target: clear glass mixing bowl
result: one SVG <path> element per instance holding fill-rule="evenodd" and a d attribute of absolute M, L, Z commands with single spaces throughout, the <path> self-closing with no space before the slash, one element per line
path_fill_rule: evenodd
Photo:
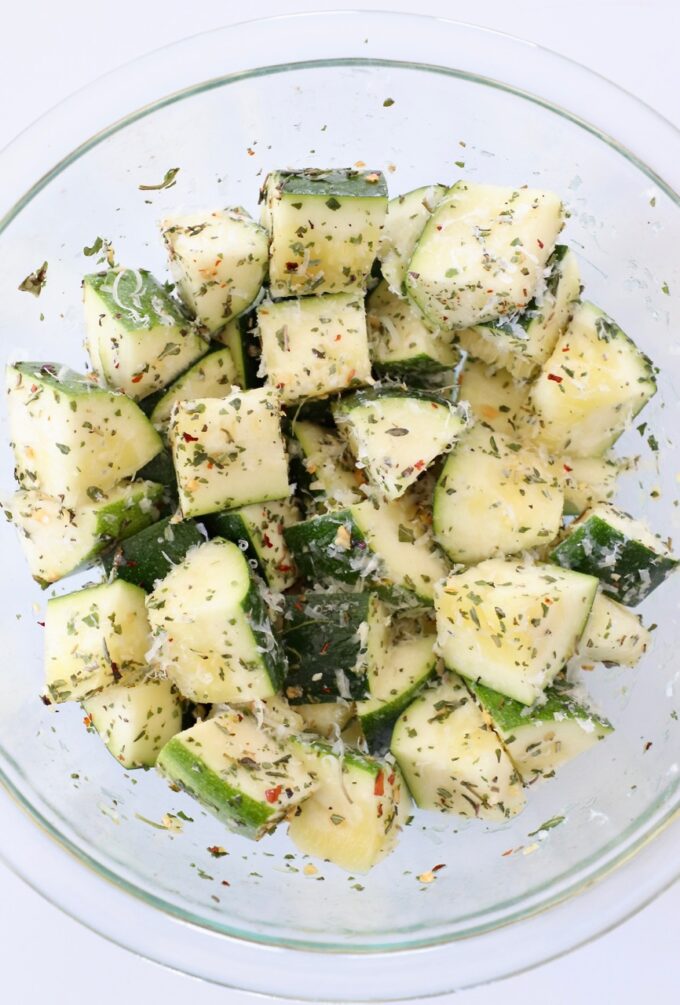
<path fill-rule="evenodd" d="M 93 264 L 82 252 L 99 234 L 112 240 L 121 261 L 164 273 L 164 256 L 155 223 L 164 212 L 181 207 L 241 204 L 254 210 L 260 181 L 270 167 L 364 163 L 386 171 L 394 194 L 431 181 L 475 180 L 541 186 L 563 193 L 571 212 L 566 237 L 579 254 L 588 296 L 613 315 L 660 367 L 660 392 L 645 412 L 646 434 L 632 430 L 620 441 L 619 452 L 640 457 L 638 471 L 625 480 L 619 500 L 667 536 L 677 528 L 680 277 L 679 135 L 669 123 L 601 78 L 536 46 L 470 26 L 407 15 L 343 12 L 253 22 L 202 35 L 150 55 L 98 81 L 38 121 L 1 155 L 2 197 L 13 203 L 0 233 L 0 334 L 6 355 L 84 365 L 79 279 Z M 677 578 L 658 590 L 642 608 L 647 621 L 657 622 L 653 648 L 637 670 L 597 669 L 586 684 L 617 728 L 613 737 L 533 792 L 524 815 L 500 827 L 419 813 L 394 854 L 365 877 L 353 878 L 328 865 L 310 877 L 282 832 L 256 846 L 233 836 L 152 773 L 125 773 L 83 727 L 79 707 L 45 708 L 40 704 L 43 594 L 32 585 L 11 528 L 3 535 L 0 696 L 0 777 L 31 819 L 4 797 L 0 854 L 47 897 L 112 940 L 181 970 L 234 986 L 321 1001 L 423 996 L 498 977 L 564 951 L 621 920 L 671 881 L 678 870 L 677 829 L 668 829 L 628 865 L 603 879 L 668 824 L 678 805 L 678 761 Z M 47 259 L 48 282 L 39 301 L 16 290 L 21 278 Z M 179 165 L 176 186 L 164 191 L 139 191 Z M 165 813 L 189 815 L 181 833 L 158 828 Z M 5 425 L 0 439 L 5 488 L 12 482 Z M 529 835 L 557 814 L 567 818 L 541 841 Z M 446 865 L 427 886 L 415 878 L 439 862 Z M 215 861 L 206 850 L 217 843 L 230 853 Z M 651 430 L 661 446 L 657 457 L 646 442 Z"/>

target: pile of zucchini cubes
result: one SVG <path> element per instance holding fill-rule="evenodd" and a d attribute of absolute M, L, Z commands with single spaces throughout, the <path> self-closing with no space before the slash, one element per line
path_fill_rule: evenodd
<path fill-rule="evenodd" d="M 82 375 L 54 362 L 17 362 L 7 367 L 8 406 L 19 489 L 7 505 L 34 577 L 44 587 L 90 565 L 104 569 L 98 584 L 48 599 L 45 632 L 46 702 L 82 702 L 87 722 L 125 769 L 155 767 L 239 834 L 258 839 L 285 820 L 297 848 L 355 872 L 368 870 L 391 849 L 414 808 L 501 822 L 521 811 L 530 788 L 612 732 L 578 682 L 578 668 L 638 662 L 650 638 L 633 609 L 676 567 L 668 547 L 642 523 L 611 505 L 622 463 L 609 450 L 656 390 L 653 365 L 614 321 L 582 296 L 577 257 L 557 240 L 566 219 L 560 197 L 548 191 L 460 182 L 421 188 L 390 200 L 380 171 L 308 169 L 272 172 L 262 186 L 260 223 L 239 208 L 170 216 L 160 223 L 175 285 L 161 282 L 143 269 L 116 267 L 83 278 L 86 342 L 92 371 Z"/>

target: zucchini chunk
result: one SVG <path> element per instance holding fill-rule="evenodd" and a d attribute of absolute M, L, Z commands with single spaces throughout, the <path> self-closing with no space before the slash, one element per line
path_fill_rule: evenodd
<path fill-rule="evenodd" d="M 295 420 L 291 426 L 292 437 L 289 441 L 289 449 L 292 459 L 294 476 L 307 508 L 317 512 L 336 509 L 364 501 L 365 497 L 359 488 L 364 476 L 351 464 L 347 444 L 335 430 L 307 421 Z"/>
<path fill-rule="evenodd" d="M 297 577 L 297 571 L 283 535 L 284 528 L 299 522 L 300 516 L 295 504 L 288 499 L 266 503 L 258 503 L 207 517 L 206 526 L 211 536 L 217 536 L 238 544 L 249 559 L 251 565 L 263 578 L 273 591 L 282 591 L 293 585 Z"/>
<path fill-rule="evenodd" d="M 135 400 L 143 399 L 171 382 L 207 351 L 208 342 L 182 312 L 164 287 L 148 271 L 120 268 L 85 276 L 83 282 L 87 350 L 94 370 L 106 385 L 119 389 Z"/>
<path fill-rule="evenodd" d="M 280 301 L 265 301 L 259 306 L 257 314 L 262 345 L 262 362 L 269 382 L 277 387 L 284 403 L 289 404 L 308 398 L 322 397 L 354 386 L 372 383 L 364 303 L 356 294 L 339 293 L 329 296 Z"/>
<path fill-rule="evenodd" d="M 262 222 L 271 235 L 269 273 L 272 296 L 279 297 L 364 290 L 376 256 L 387 209 L 387 185 L 381 172 L 351 169 L 333 170 L 310 169 L 295 171 L 274 171 L 267 176 L 262 191 Z"/>
<path fill-rule="evenodd" d="M 297 709 L 293 709 L 285 698 L 280 694 L 276 694 L 270 697 L 262 699 L 255 699 L 246 703 L 236 703 L 230 706 L 225 704 L 214 704 L 211 709 L 208 718 L 213 718 L 226 712 L 233 711 L 244 711 L 253 716 L 257 723 L 259 728 L 263 728 L 278 738 L 284 739 L 302 732 L 304 728 L 304 722 Z"/>
<path fill-rule="evenodd" d="M 452 561 L 470 565 L 488 558 L 508 555 L 549 543 L 556 538 L 560 530 L 563 510 L 563 495 L 554 466 L 517 442 L 506 438 L 483 424 L 479 424 L 464 433 L 447 458 L 436 485 L 433 502 L 433 531 L 435 539 Z"/>
<path fill-rule="evenodd" d="M 323 585 L 364 583 L 366 587 L 374 588 L 388 599 L 404 606 L 433 603 L 435 583 L 447 575 L 449 566 L 437 548 L 429 531 L 419 524 L 412 511 L 402 499 L 389 503 L 364 502 L 345 509 L 311 518 L 285 530 L 284 535 L 300 572 L 310 583 Z"/>
<path fill-rule="evenodd" d="M 638 349 L 613 320 L 592 304 L 584 303 L 577 308 L 567 329 L 558 341 L 552 354 L 543 365 L 531 390 L 531 403 L 538 419 L 537 439 L 551 450 L 577 457 L 601 456 L 616 440 L 657 390 L 651 361 Z"/>
<path fill-rule="evenodd" d="M 557 768 L 595 745 L 613 731 L 612 725 L 582 699 L 575 685 L 559 676 L 545 694 L 545 700 L 529 708 L 480 684 L 470 681 L 468 686 L 487 720 L 502 740 L 516 768 L 525 784 L 532 784 L 541 778 L 553 777 Z"/>
<path fill-rule="evenodd" d="M 598 577 L 605 593 L 626 606 L 637 606 L 676 569 L 679 561 L 673 557 L 668 546 L 642 522 L 607 504 L 600 504 L 587 511 L 571 525 L 565 537 L 550 554 L 550 559 L 560 566 Z"/>
<path fill-rule="evenodd" d="M 525 799 L 520 778 L 501 740 L 476 705 L 460 677 L 452 673 L 435 686 L 427 689 L 401 714 L 394 728 L 391 749 L 416 804 L 421 808 L 494 821 L 506 820 L 524 809 Z"/>
<path fill-rule="evenodd" d="M 243 209 L 226 209 L 210 212 L 166 217 L 161 223 L 161 233 L 169 254 L 170 268 L 184 304 L 210 333 L 218 332 L 231 319 L 247 310 L 256 300 L 263 284 L 268 263 L 268 235 Z"/>
<path fill-rule="evenodd" d="M 299 740 L 294 744 L 305 755 L 308 767 L 319 783 L 316 791 L 296 809 L 291 817 L 288 832 L 291 839 L 302 852 L 331 862 L 343 869 L 355 873 L 366 873 L 395 847 L 399 833 L 410 813 L 410 799 L 397 765 L 346 749 L 340 754 L 331 746 L 320 741 L 307 742 Z"/>
<path fill-rule="evenodd" d="M 90 379 L 56 363 L 22 362 L 7 367 L 7 385 L 10 434 L 16 463 L 15 474 L 22 488 L 39 490 L 54 497 L 62 496 L 69 505 L 88 505 L 101 499 L 122 480 L 133 476 L 162 449 L 162 441 L 147 418 L 135 403 L 122 393 L 101 388 Z"/>
<path fill-rule="evenodd" d="M 289 496 L 287 459 L 280 426 L 280 403 L 277 393 L 269 388 L 246 391 L 235 390 L 223 398 L 179 402 L 174 407 L 169 430 L 169 437 L 178 483 L 180 505 L 183 516 L 189 518 L 255 503 L 268 502 Z"/>
<path fill-rule="evenodd" d="M 257 316 L 254 309 L 248 313 L 231 320 L 218 332 L 213 334 L 214 339 L 229 349 L 237 376 L 235 383 L 247 390 L 261 385 L 262 381 L 258 376 L 261 353 L 261 348 L 257 330 Z"/>
<path fill-rule="evenodd" d="M 145 605 L 145 592 L 136 586 L 119 580 L 50 599 L 47 604 L 45 626 L 46 691 L 52 702 L 77 701 L 91 697 L 103 688 L 117 683 L 125 674 L 146 666 L 146 653 L 150 643 L 149 626 Z"/>
<path fill-rule="evenodd" d="M 21 490 L 15 493 L 6 505 L 6 514 L 18 530 L 21 544 L 33 578 L 43 587 L 92 564 L 102 552 L 112 544 L 137 533 L 160 518 L 159 503 L 164 491 L 163 486 L 150 482 L 140 481 L 118 486 L 101 499 L 85 507 L 71 508 L 61 499 L 33 490 Z"/>
<path fill-rule="evenodd" d="M 406 300 L 391 292 L 383 280 L 369 295 L 366 306 L 370 357 L 376 371 L 382 376 L 393 377 L 409 383 L 410 378 L 449 372 L 460 363 L 460 354 L 452 342 L 451 334 L 428 328 L 424 322 L 421 313 Z"/>
<path fill-rule="evenodd" d="M 599 662 L 632 667 L 637 664 L 646 651 L 651 639 L 649 631 L 642 625 L 641 618 L 604 594 L 597 593 L 587 624 L 576 651 L 574 662 L 582 668 L 592 669 L 593 663 Z"/>
<path fill-rule="evenodd" d="M 223 348 L 209 353 L 192 366 L 168 388 L 156 404 L 150 416 L 151 423 L 162 432 L 166 432 L 174 405 L 181 401 L 209 398 L 221 398 L 229 393 L 233 385 L 239 385 L 238 375 L 229 348 Z"/>
<path fill-rule="evenodd" d="M 550 192 L 525 188 L 515 189 L 460 181 L 449 189 L 427 222 L 409 263 L 405 281 L 405 292 L 431 323 L 443 329 L 465 329 L 522 311 L 535 295 L 564 220 L 563 208 L 558 196 Z"/>
<path fill-rule="evenodd" d="M 542 286 L 540 276 L 537 293 L 521 314 L 461 331 L 457 336 L 459 345 L 474 356 L 494 366 L 505 368 L 517 379 L 530 378 L 552 353 L 558 339 L 566 328 L 581 293 L 580 275 L 576 257 L 565 245 L 558 245 L 547 264 L 546 270 L 548 274 Z"/>
<path fill-rule="evenodd" d="M 141 587 L 148 592 L 152 591 L 156 582 L 164 578 L 174 566 L 183 560 L 190 549 L 206 540 L 194 521 L 173 522 L 173 518 L 167 517 L 129 537 L 101 559 L 107 576 L 122 579 Z"/>
<path fill-rule="evenodd" d="M 156 767 L 163 776 L 193 797 L 232 830 L 243 836 L 256 840 L 273 830 L 292 808 L 311 795 L 318 785 L 304 759 L 298 756 L 290 741 L 274 736 L 270 730 L 259 727 L 255 717 L 242 711 L 231 710 L 199 723 L 173 737 L 160 752 Z"/>
<path fill-rule="evenodd" d="M 127 769 L 153 767 L 161 749 L 182 727 L 182 700 L 174 685 L 167 679 L 153 678 L 143 670 L 135 674 L 128 675 L 120 682 L 85 700 L 83 706 L 92 728 L 97 732 L 112 755 Z"/>
<path fill-rule="evenodd" d="M 577 516 L 598 503 L 611 501 L 615 494 L 619 475 L 626 470 L 630 462 L 606 455 L 602 457 L 585 458 L 563 457 L 558 464 L 557 469 L 564 494 L 564 512 L 568 515 Z"/>
<path fill-rule="evenodd" d="M 437 206 L 447 192 L 447 186 L 436 184 L 416 189 L 388 201 L 379 254 L 382 274 L 389 290 L 394 294 L 403 295 L 403 287 L 407 269 L 417 243 L 427 222 Z"/>
<path fill-rule="evenodd" d="M 347 439 L 360 467 L 365 468 L 369 480 L 384 498 L 391 500 L 398 499 L 438 455 L 448 450 L 466 427 L 466 413 L 441 396 L 424 391 L 398 387 L 378 386 L 370 390 L 357 392 L 340 400 L 332 411 L 341 434 Z"/>
<path fill-rule="evenodd" d="M 518 381 L 505 369 L 496 369 L 479 360 L 467 357 L 461 369 L 459 380 L 459 399 L 468 403 L 474 417 L 489 426 L 496 432 L 515 440 L 518 436 L 519 428 L 518 418 L 527 404 L 529 392 L 528 384 Z"/>
<path fill-rule="evenodd" d="M 354 703 L 339 699 L 333 702 L 315 702 L 296 705 L 295 710 L 302 718 L 304 731 L 315 733 L 324 738 L 335 740 L 353 717 L 354 711 Z"/>
<path fill-rule="evenodd" d="M 151 664 L 171 678 L 185 697 L 197 702 L 244 702 L 273 695 L 280 689 L 285 671 L 285 657 L 273 632 L 264 603 L 245 557 L 236 544 L 219 539 L 214 539 L 189 551 L 183 562 L 173 568 L 148 597 L 147 604 L 154 644 L 148 658 Z"/>
<path fill-rule="evenodd" d="M 526 705 L 533 704 L 571 657 L 584 630 L 595 597 L 598 581 L 593 577 L 545 564 L 531 564 L 490 559 L 449 578 L 437 587 L 435 600 L 439 650 L 447 667 Z"/>

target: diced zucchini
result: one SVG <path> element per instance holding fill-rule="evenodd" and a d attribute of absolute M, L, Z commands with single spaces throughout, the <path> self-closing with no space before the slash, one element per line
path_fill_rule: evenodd
<path fill-rule="evenodd" d="M 502 740 L 517 770 L 526 784 L 532 784 L 540 778 L 552 778 L 557 767 L 589 749 L 612 732 L 613 727 L 582 699 L 575 685 L 560 676 L 545 694 L 545 699 L 530 709 L 518 702 L 475 682 L 469 682 L 468 686 L 491 725 Z"/>
<path fill-rule="evenodd" d="M 103 557 L 102 564 L 107 575 L 138 585 L 148 592 L 152 591 L 156 582 L 164 578 L 174 566 L 183 560 L 190 549 L 204 542 L 205 537 L 193 521 L 174 522 L 172 518 L 168 517 L 129 537 L 113 551 Z"/>
<path fill-rule="evenodd" d="M 289 442 L 289 452 L 292 458 L 294 478 L 304 499 L 306 507 L 318 511 L 332 510 L 363 501 L 365 497 L 359 487 L 364 478 L 359 470 L 354 469 L 346 443 L 335 430 L 311 422 L 295 420 L 291 426 L 292 437 Z"/>
<path fill-rule="evenodd" d="M 626 469 L 628 461 L 606 456 L 601 457 L 585 458 L 563 457 L 557 465 L 557 472 L 561 482 L 564 495 L 564 512 L 568 515 L 578 516 L 590 507 L 598 503 L 610 501 L 616 493 L 618 476 Z"/>
<path fill-rule="evenodd" d="M 85 700 L 105 687 L 117 683 L 121 676 L 145 666 L 150 641 L 144 591 L 138 587 L 120 580 L 49 599 L 47 606 L 45 624 L 46 693 L 53 702 Z"/>
<path fill-rule="evenodd" d="M 265 503 L 257 503 L 234 510 L 210 516 L 206 519 L 206 525 L 211 536 L 222 537 L 239 545 L 272 590 L 281 591 L 293 585 L 297 577 L 297 571 L 283 535 L 284 528 L 299 522 L 300 516 L 295 504 L 290 499 Z"/>
<path fill-rule="evenodd" d="M 141 671 L 113 685 L 84 701 L 83 708 L 92 727 L 99 735 L 112 755 L 127 769 L 153 767 L 161 749 L 182 727 L 182 699 L 170 680 L 152 677 Z"/>
<path fill-rule="evenodd" d="M 551 450 L 577 457 L 600 456 L 611 446 L 656 391 L 656 383 L 651 362 L 604 312 L 590 303 L 583 303 L 576 309 L 569 325 L 557 343 L 553 353 L 543 365 L 531 390 L 531 401 L 538 420 L 537 438 Z"/>
<path fill-rule="evenodd" d="M 555 193 L 525 188 L 515 189 L 460 181 L 450 188 L 428 220 L 409 263 L 405 281 L 406 294 L 432 323 L 444 329 L 462 329 L 517 313 L 525 308 L 535 294 L 563 223 L 563 206 Z"/>
<path fill-rule="evenodd" d="M 408 382 L 410 377 L 441 373 L 451 371 L 459 363 L 460 355 L 452 341 L 451 334 L 431 329 L 426 326 L 420 313 L 406 300 L 390 291 L 386 282 L 382 281 L 368 297 L 366 306 L 370 357 L 377 372 L 382 376 L 394 377 Z"/>
<path fill-rule="evenodd" d="M 262 221 L 271 234 L 269 272 L 272 295 L 276 297 L 364 290 L 377 253 L 387 208 L 387 185 L 381 172 L 351 169 L 326 170 L 307 169 L 296 171 L 276 171 L 268 175 L 262 191 L 263 208 Z"/>
<path fill-rule="evenodd" d="M 669 576 L 678 565 L 668 546 L 642 522 L 607 504 L 600 504 L 587 511 L 569 527 L 567 534 L 551 553 L 550 560 L 561 566 L 598 577 L 602 583 L 604 592 L 626 606 L 636 606 Z"/>
<path fill-rule="evenodd" d="M 517 379 L 529 378 L 550 356 L 558 339 L 567 326 L 581 292 L 580 275 L 576 257 L 565 245 L 558 245 L 547 264 L 547 276 L 542 285 L 540 276 L 536 294 L 525 310 L 520 314 L 495 323 L 476 326 L 458 333 L 458 343 L 474 356 L 492 365 L 505 368 Z"/>
<path fill-rule="evenodd" d="M 83 282 L 87 349 L 94 369 L 105 384 L 123 391 L 134 399 L 141 399 L 167 385 L 208 350 L 207 341 L 181 311 L 166 289 L 146 270 L 116 268 L 105 272 L 85 276 Z"/>
<path fill-rule="evenodd" d="M 395 294 L 402 295 L 404 282 L 408 265 L 416 245 L 428 220 L 439 203 L 448 191 L 445 185 L 434 184 L 416 189 L 392 199 L 388 202 L 379 254 L 382 273 L 388 287 Z"/>
<path fill-rule="evenodd" d="M 259 502 L 265 502 L 289 497 L 287 461 L 280 425 L 280 403 L 277 393 L 269 387 L 247 391 L 236 390 L 222 398 L 180 402 L 175 406 L 170 425 L 169 436 L 178 483 L 181 510 L 185 518 L 207 514 Z"/>
<path fill-rule="evenodd" d="M 7 384 L 10 433 L 16 464 L 15 474 L 22 488 L 39 490 L 51 496 L 62 496 L 69 505 L 88 505 L 101 499 L 122 480 L 133 476 L 162 449 L 162 440 L 137 405 L 122 393 L 101 388 L 91 380 L 55 363 L 22 362 L 7 367 Z"/>
<path fill-rule="evenodd" d="M 215 340 L 225 345 L 230 351 L 237 376 L 236 383 L 243 388 L 250 389 L 261 385 L 262 381 L 258 376 L 261 352 L 261 348 L 257 331 L 257 316 L 255 310 L 229 321 L 222 330 L 213 335 Z"/>
<path fill-rule="evenodd" d="M 340 400 L 333 410 L 340 431 L 347 439 L 360 467 L 365 468 L 369 480 L 387 500 L 393 500 L 402 495 L 438 455 L 449 449 L 466 426 L 466 413 L 442 397 L 425 391 L 382 385 L 367 391 L 359 391 Z"/>
<path fill-rule="evenodd" d="M 284 535 L 301 574 L 312 584 L 363 584 L 376 589 L 390 599 L 402 604 L 433 603 L 435 583 L 447 575 L 448 565 L 436 546 L 431 535 L 415 518 L 412 509 L 402 499 L 389 503 L 378 504 L 368 501 L 331 513 L 323 514 L 286 529 Z"/>
<path fill-rule="evenodd" d="M 521 782 L 504 746 L 471 697 L 462 680 L 452 673 L 435 686 L 427 689 L 401 714 L 394 728 L 391 748 L 415 802 L 421 808 L 495 821 L 508 819 L 523 809 L 525 800 Z"/>
<path fill-rule="evenodd" d="M 410 813 L 410 800 L 399 771 L 395 765 L 349 750 L 339 753 L 332 747 L 319 741 L 307 742 L 297 741 L 296 747 L 305 752 L 309 769 L 319 781 L 318 789 L 296 809 L 290 820 L 288 835 L 302 852 L 327 860 L 350 872 L 366 873 L 394 848 L 400 831 Z"/>
<path fill-rule="evenodd" d="M 435 599 L 439 650 L 447 667 L 527 705 L 533 704 L 573 654 L 587 622 L 597 588 L 597 579 L 554 566 L 490 559 L 457 574 L 438 586 Z"/>
<path fill-rule="evenodd" d="M 236 544 L 215 538 L 189 551 L 182 563 L 176 566 L 156 586 L 147 603 L 154 643 L 149 661 L 173 680 L 183 695 L 197 702 L 244 702 L 273 695 L 281 688 L 285 667 L 285 658 L 272 630 L 266 609 L 245 557 Z"/>
<path fill-rule="evenodd" d="M 230 392 L 232 385 L 239 385 L 239 380 L 229 348 L 223 348 L 209 353 L 192 366 L 174 382 L 157 402 L 150 416 L 150 420 L 157 429 L 166 432 L 174 404 L 181 401 L 209 398 L 222 398 Z"/>
<path fill-rule="evenodd" d="M 563 508 L 563 496 L 555 467 L 519 443 L 494 432 L 485 424 L 478 424 L 463 434 L 446 459 L 435 488 L 433 504 L 433 531 L 435 539 L 453 561 L 469 565 L 492 557 L 509 555 L 548 543 L 556 538 L 560 530 Z"/>
<path fill-rule="evenodd" d="M 517 419 L 528 401 L 529 387 L 526 383 L 516 381 L 506 369 L 496 369 L 479 360 L 468 357 L 461 370 L 459 381 L 459 398 L 470 406 L 473 416 L 497 432 L 513 439 L 517 436 L 518 426 Z"/>
<path fill-rule="evenodd" d="M 253 700 L 244 704 L 235 703 L 231 706 L 224 704 L 213 704 L 208 717 L 212 718 L 226 711 L 237 710 L 244 710 L 254 717 L 259 727 L 264 728 L 278 738 L 283 739 L 287 737 L 296 735 L 304 730 L 304 721 L 297 709 L 293 709 L 283 695 L 277 694 L 267 698 Z"/>
<path fill-rule="evenodd" d="M 179 293 L 187 307 L 210 333 L 218 331 L 231 319 L 247 310 L 257 298 L 265 277 L 268 258 L 268 237 L 265 231 L 242 209 L 226 209 L 210 212 L 166 217 L 161 223 L 161 232 L 169 254 L 171 271 L 177 283 Z"/>
<path fill-rule="evenodd" d="M 293 403 L 305 398 L 322 397 L 354 386 L 372 383 L 364 303 L 356 294 L 340 293 L 329 296 L 318 296 L 282 301 L 265 301 L 259 306 L 257 314 L 262 345 L 262 362 L 269 382 L 279 390 L 284 403 Z"/>
<path fill-rule="evenodd" d="M 604 594 L 598 593 L 594 601 L 589 618 L 575 654 L 574 661 L 582 667 L 592 668 L 593 663 L 600 662 L 625 666 L 635 666 L 644 654 L 651 640 L 650 632 L 642 625 L 641 618 Z"/>
<path fill-rule="evenodd" d="M 268 729 L 258 727 L 255 717 L 240 711 L 229 711 L 199 723 L 172 738 L 161 751 L 156 766 L 161 774 L 192 796 L 231 829 L 244 836 L 257 840 L 274 829 L 291 809 L 310 796 L 318 784 L 302 758 L 298 757 L 290 742 L 276 738 Z"/>
<path fill-rule="evenodd" d="M 138 532 L 158 519 L 161 514 L 158 506 L 164 487 L 151 482 L 140 481 L 122 485 L 112 490 L 100 500 L 85 507 L 71 508 L 62 500 L 34 490 L 20 490 L 6 503 L 6 514 L 17 528 L 32 576 L 43 587 L 93 563 L 99 554 L 110 545 Z"/>
<path fill-rule="evenodd" d="M 316 733 L 322 737 L 335 740 L 349 722 L 354 713 L 354 705 L 350 702 L 340 699 L 333 702 L 319 702 L 296 705 L 295 711 L 301 716 L 304 726 L 304 731 Z"/>

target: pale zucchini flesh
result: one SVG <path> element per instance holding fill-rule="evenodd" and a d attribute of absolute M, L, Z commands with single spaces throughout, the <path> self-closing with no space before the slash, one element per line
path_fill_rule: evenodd
<path fill-rule="evenodd" d="M 182 401 L 209 398 L 220 398 L 229 394 L 233 385 L 239 385 L 239 380 L 230 350 L 226 347 L 207 354 L 171 385 L 157 403 L 150 415 L 150 419 L 154 426 L 163 432 L 167 430 L 173 408 L 176 403 Z"/>
<path fill-rule="evenodd" d="M 446 193 L 446 186 L 435 184 L 416 189 L 392 199 L 388 203 L 379 254 L 382 274 L 389 289 L 395 294 L 402 295 L 407 268 L 418 240 L 429 218 Z"/>

